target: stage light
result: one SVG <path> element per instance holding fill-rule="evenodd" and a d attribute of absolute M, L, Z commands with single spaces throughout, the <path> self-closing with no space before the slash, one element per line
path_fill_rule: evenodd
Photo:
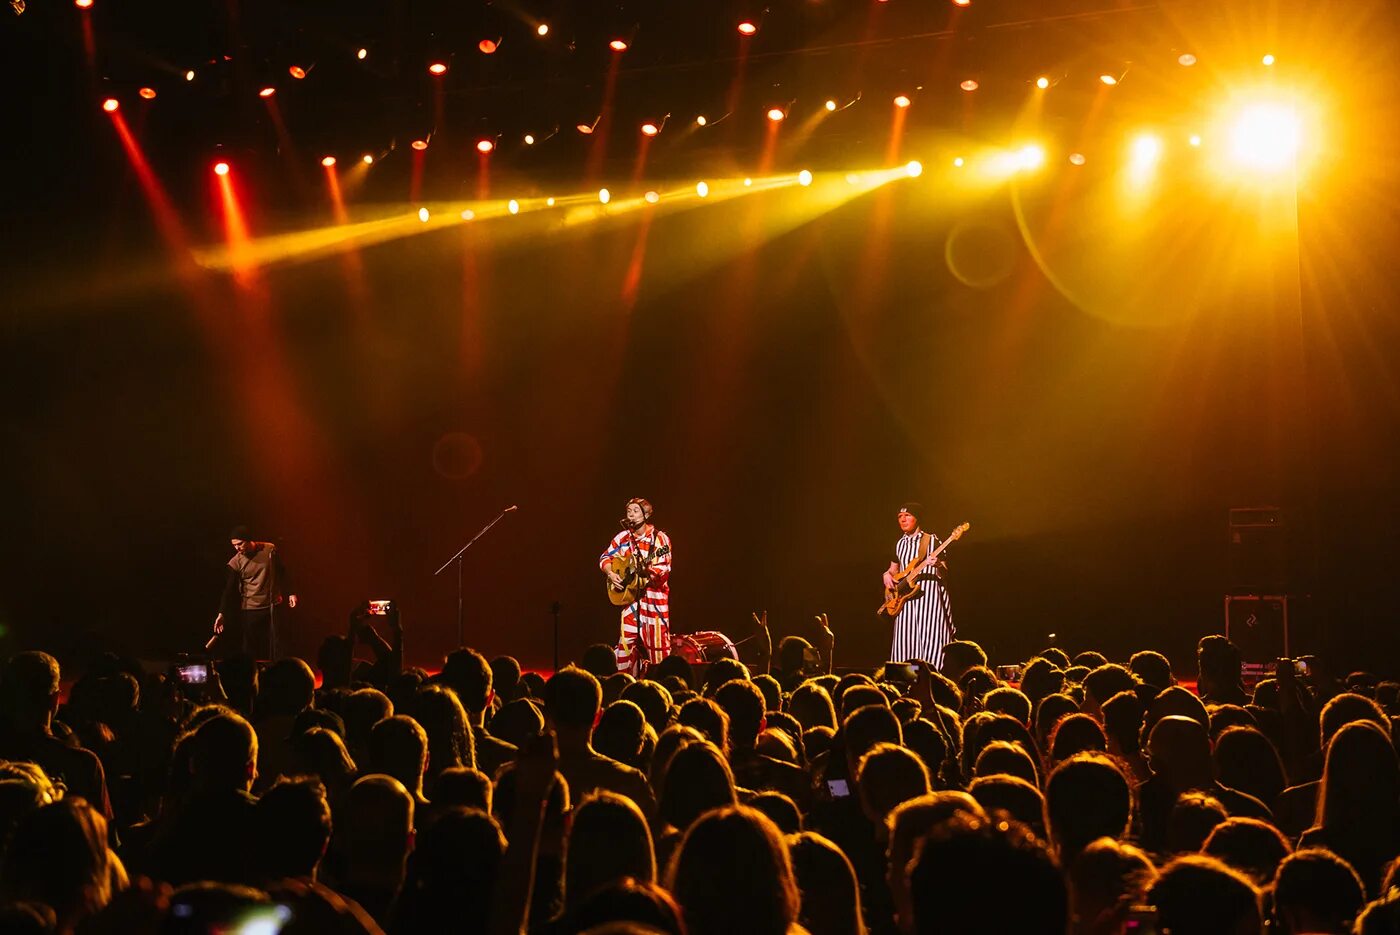
<path fill-rule="evenodd" d="M 356 55 L 358 60 L 362 61 L 366 59 L 368 55 L 368 49 L 363 47 L 358 50 Z"/>
<path fill-rule="evenodd" d="M 828 112 L 832 112 L 836 111 L 838 105 L 836 101 L 832 99 L 828 99 L 825 103 L 825 108 Z"/>
<path fill-rule="evenodd" d="M 546 204 L 549 208 L 555 206 L 556 201 L 554 197 L 546 197 Z"/>
<path fill-rule="evenodd" d="M 916 160 L 912 160 L 905 165 L 905 172 L 908 177 L 915 178 L 921 176 L 923 169 L 922 163 Z"/>
<path fill-rule="evenodd" d="M 1045 152 L 1043 148 L 1037 145 L 1031 144 L 1021 148 L 1017 155 L 1017 161 L 1018 167 L 1027 171 L 1037 169 L 1045 163 Z"/>
<path fill-rule="evenodd" d="M 523 140 L 526 145 L 534 145 L 535 141 L 535 137 L 531 134 L 525 134 Z"/>
<path fill-rule="evenodd" d="M 428 71 L 435 76 L 440 76 L 444 74 L 448 71 L 448 66 L 442 62 L 433 62 L 428 67 Z"/>
<path fill-rule="evenodd" d="M 619 39 L 610 40 L 609 47 L 616 52 L 622 52 L 627 50 L 628 44 L 625 40 Z"/>
<path fill-rule="evenodd" d="M 229 174 L 230 168 L 229 164 L 225 162 L 219 162 L 214 165 L 213 170 L 217 176 L 225 176 Z"/>
<path fill-rule="evenodd" d="M 499 44 L 497 40 L 487 39 L 483 39 L 478 44 L 478 48 L 482 53 L 487 55 L 494 54 L 497 50 Z"/>
<path fill-rule="evenodd" d="M 425 207 L 418 209 L 417 215 L 420 222 L 427 223 L 430 217 L 430 211 Z"/>
<path fill-rule="evenodd" d="M 1195 147 L 1199 147 L 1203 141 L 1199 134 L 1192 134 L 1188 140 L 1189 145 Z"/>
<path fill-rule="evenodd" d="M 697 115 L 695 123 L 700 127 L 704 127 L 708 124 L 707 118 L 703 115 Z"/>
<path fill-rule="evenodd" d="M 653 190 L 650 190 L 644 193 L 644 200 L 650 204 L 657 204 L 660 199 L 659 193 Z"/>
<path fill-rule="evenodd" d="M 1266 66 L 1270 66 L 1274 65 L 1276 60 L 1274 54 L 1265 54 L 1262 58 L 1262 64 Z"/>
<path fill-rule="evenodd" d="M 1076 152 L 1069 155 L 1068 160 L 1072 165 L 1081 166 L 1085 164 L 1087 158 L 1081 153 Z"/>
<path fill-rule="evenodd" d="M 327 154 L 321 161 L 322 167 L 330 168 L 335 166 L 337 162 L 336 157 Z"/>
<path fill-rule="evenodd" d="M 519 202 L 514 199 L 508 200 L 507 209 L 511 215 L 518 215 L 520 208 Z"/>
<path fill-rule="evenodd" d="M 1130 156 L 1128 168 L 1128 179 L 1134 188 L 1141 189 L 1147 188 L 1155 172 L 1163 150 L 1161 139 L 1152 134 L 1141 134 L 1134 138 L 1130 146 Z"/>
<path fill-rule="evenodd" d="M 747 21 L 739 23 L 737 28 L 738 32 L 746 37 L 754 35 L 758 31 L 757 27 L 754 23 Z"/>
<path fill-rule="evenodd" d="M 1195 65 L 1197 61 L 1196 55 L 1186 52 L 1178 56 L 1178 63 L 1184 67 L 1190 67 Z"/>
<path fill-rule="evenodd" d="M 806 187 L 811 185 L 813 180 L 813 176 L 810 170 L 804 169 L 799 172 L 797 179 L 800 186 Z"/>
<path fill-rule="evenodd" d="M 471 221 L 475 216 L 474 212 L 470 209 L 464 209 L 460 214 L 461 219 L 465 221 Z"/>
<path fill-rule="evenodd" d="M 974 79 L 969 78 L 962 81 L 959 86 L 963 91 L 970 92 L 977 90 L 980 84 Z"/>
<path fill-rule="evenodd" d="M 294 65 L 289 68 L 289 73 L 294 79 L 301 80 L 306 79 L 307 73 L 305 69 L 298 65 Z"/>
<path fill-rule="evenodd" d="M 1300 130 L 1298 118 L 1292 107 L 1274 103 L 1260 103 L 1248 107 L 1239 115 L 1232 128 L 1230 138 L 1232 157 L 1243 166 L 1257 169 L 1276 170 L 1292 165 L 1298 149 Z"/>
<path fill-rule="evenodd" d="M 411 142 L 411 148 L 417 151 L 425 151 L 428 147 L 428 142 L 424 139 L 416 139 Z"/>
<path fill-rule="evenodd" d="M 477 151 L 483 155 L 491 153 L 495 147 L 494 141 L 487 139 L 482 139 L 477 142 L 476 147 Z"/>
<path fill-rule="evenodd" d="M 1044 90 L 1050 86 L 1050 82 L 1047 77 L 1041 76 L 1035 82 L 1037 88 Z"/>
<path fill-rule="evenodd" d="M 965 166 L 965 161 L 963 157 L 959 156 L 954 158 L 953 163 L 954 167 L 961 168 Z"/>
<path fill-rule="evenodd" d="M 1115 86 L 1118 82 L 1117 77 L 1109 74 L 1101 74 L 1099 79 L 1104 85 L 1111 86 Z"/>
<path fill-rule="evenodd" d="M 148 87 L 143 87 L 139 89 L 139 96 L 147 100 L 152 100 L 157 97 L 157 93 L 154 88 Z"/>
<path fill-rule="evenodd" d="M 542 23 L 537 26 L 536 31 L 537 35 L 541 37 L 547 36 L 550 30 L 549 24 Z"/>
<path fill-rule="evenodd" d="M 966 7 L 971 4 L 971 0 L 952 0 L 953 4 L 960 7 Z"/>
<path fill-rule="evenodd" d="M 102 109 L 109 113 L 116 112 L 119 108 L 119 102 L 114 98 L 106 98 L 102 104 Z"/>
<path fill-rule="evenodd" d="M 581 123 L 576 126 L 576 130 L 583 135 L 591 135 L 594 131 L 594 125 Z"/>
<path fill-rule="evenodd" d="M 744 187 L 752 187 L 753 182 L 751 178 L 746 177 L 743 182 Z M 706 190 L 708 191 L 708 187 Z"/>
<path fill-rule="evenodd" d="M 187 70 L 184 77 L 187 82 L 194 82 L 196 74 L 194 70 Z"/>
<path fill-rule="evenodd" d="M 271 86 L 263 87 L 259 92 L 259 96 L 266 99 L 271 97 L 276 93 L 276 89 Z"/>
<path fill-rule="evenodd" d="M 609 203 L 611 199 L 611 192 L 606 188 L 601 188 L 598 193 L 599 202 L 605 205 Z"/>
<path fill-rule="evenodd" d="M 893 100 L 894 106 L 901 108 L 907 108 L 911 103 L 910 98 L 902 94 L 895 97 Z"/>
<path fill-rule="evenodd" d="M 703 198 L 707 197 L 710 190 L 706 181 L 699 181 L 696 186 L 696 192 L 698 197 Z"/>
<path fill-rule="evenodd" d="M 364 165 L 372 165 L 374 161 L 374 156 L 368 153 L 363 155 L 361 160 Z"/>
<path fill-rule="evenodd" d="M 75 5 L 79 8 L 84 10 L 89 9 L 93 6 L 93 0 L 75 0 Z"/>
<path fill-rule="evenodd" d="M 659 128 L 656 124 L 650 123 L 646 123 L 642 125 L 641 130 L 642 134 L 649 137 L 655 137 L 659 132 Z"/>
<path fill-rule="evenodd" d="M 786 112 L 781 108 L 774 107 L 769 109 L 767 112 L 767 117 L 770 121 L 777 122 L 784 120 L 786 116 Z"/>

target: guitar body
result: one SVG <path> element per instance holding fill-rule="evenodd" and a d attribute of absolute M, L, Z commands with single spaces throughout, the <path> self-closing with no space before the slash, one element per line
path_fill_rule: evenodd
<path fill-rule="evenodd" d="M 933 568 L 942 552 L 970 528 L 970 524 L 963 523 L 925 557 L 913 559 L 903 568 L 892 575 L 895 583 L 893 588 L 886 589 L 886 598 L 877 613 L 886 614 L 892 618 L 897 616 L 905 604 L 922 592 L 922 582 L 918 580 L 919 575 L 929 568 Z"/>
<path fill-rule="evenodd" d="M 635 552 L 616 556 L 609 561 L 609 569 L 623 580 L 621 587 L 615 586 L 610 579 L 606 581 L 607 594 L 612 604 L 621 607 L 635 604 L 646 590 L 647 576 L 643 574 L 643 568 L 648 568 L 651 560 L 663 557 L 670 549 L 662 545 L 641 568 L 635 560 Z"/>

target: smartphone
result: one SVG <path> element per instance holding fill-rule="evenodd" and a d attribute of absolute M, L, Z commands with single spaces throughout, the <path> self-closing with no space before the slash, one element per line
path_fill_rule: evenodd
<path fill-rule="evenodd" d="M 387 615 L 392 604 L 392 600 L 372 600 L 368 602 L 368 613 L 375 615 Z"/>
<path fill-rule="evenodd" d="M 998 679 L 1005 682 L 1019 682 L 1022 676 L 1023 670 L 1022 666 L 1014 664 L 1009 665 L 998 665 L 995 669 L 995 673 Z"/>
<path fill-rule="evenodd" d="M 884 664 L 884 677 L 891 682 L 914 682 L 917 677 L 917 672 L 913 663 L 891 662 Z"/>
<path fill-rule="evenodd" d="M 1128 911 L 1121 929 L 1122 935 L 1157 935 L 1158 930 L 1157 921 L 1157 910 L 1155 906 L 1141 905 L 1134 905 Z"/>
<path fill-rule="evenodd" d="M 209 673 L 209 665 L 200 663 L 177 666 L 175 671 L 180 681 L 187 685 L 203 685 L 208 681 Z"/>
<path fill-rule="evenodd" d="M 1309 678 L 1311 674 L 1310 663 L 1309 657 L 1296 657 L 1293 661 L 1295 675 L 1305 678 Z"/>
<path fill-rule="evenodd" d="M 844 779 L 827 780 L 827 787 L 829 792 L 833 798 L 842 798 L 850 796 L 849 781 Z"/>

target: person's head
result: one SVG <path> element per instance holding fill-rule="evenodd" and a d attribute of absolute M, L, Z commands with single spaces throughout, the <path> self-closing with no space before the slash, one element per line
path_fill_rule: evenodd
<path fill-rule="evenodd" d="M 802 813 L 792 798 L 782 792 L 768 790 L 757 793 L 746 803 L 751 807 L 761 812 L 775 824 L 784 835 L 797 834 L 803 830 Z"/>
<path fill-rule="evenodd" d="M 196 788 L 208 791 L 250 790 L 255 779 L 258 748 L 257 736 L 252 727 L 243 717 L 230 711 L 225 711 L 208 718 L 195 729 L 190 739 L 190 768 L 192 783 Z"/>
<path fill-rule="evenodd" d="M 1260 887 L 1267 887 L 1272 880 L 1280 862 L 1292 852 L 1292 845 L 1277 828 L 1265 821 L 1246 817 L 1231 817 L 1213 827 L 1201 848 L 1202 853 L 1218 859 L 1249 877 Z"/>
<path fill-rule="evenodd" d="M 811 831 L 788 835 L 787 842 L 800 898 L 799 922 L 810 935 L 864 935 L 865 929 L 861 908 L 860 893 L 853 867 L 843 851 L 827 838 Z"/>
<path fill-rule="evenodd" d="M 679 724 L 694 728 L 704 735 L 723 752 L 729 750 L 729 717 L 725 710 L 713 700 L 708 698 L 696 697 L 685 702 L 679 710 L 677 720 Z"/>
<path fill-rule="evenodd" d="M 1021 691 L 1010 686 L 1001 686 L 987 693 L 983 699 L 983 710 L 993 713 L 999 713 L 1009 715 L 1028 727 L 1031 721 L 1032 707 L 1030 699 Z"/>
<path fill-rule="evenodd" d="M 439 773 L 434 781 L 432 801 L 435 806 L 459 806 L 492 812 L 492 779 L 474 767 L 453 767 Z"/>
<path fill-rule="evenodd" d="M 476 724 L 493 701 L 494 674 L 491 666 L 482 654 L 471 648 L 461 648 L 447 655 L 439 677 L 441 682 L 449 686 L 455 691 L 462 706 Z M 517 663 L 516 672 L 517 680 L 519 675 Z"/>
<path fill-rule="evenodd" d="M 0 902 L 31 900 L 52 907 L 62 931 L 70 931 L 82 918 L 103 908 L 110 899 L 114 860 L 107 846 L 107 821 L 80 797 L 71 797 L 31 810 L 18 820 L 0 863 Z"/>
<path fill-rule="evenodd" d="M 1275 912 L 1283 935 L 1302 935 L 1306 933 L 1349 935 L 1354 920 L 1365 904 L 1364 887 L 1355 870 L 1343 860 L 1326 849 L 1307 848 L 1298 851 L 1282 861 L 1273 880 L 1273 896 Z"/>
<path fill-rule="evenodd" d="M 936 826 L 922 841 L 909 873 L 914 929 L 920 935 L 942 932 L 969 932 L 997 930 L 1038 935 L 1064 935 L 1068 919 L 1068 898 L 1065 882 L 1048 851 L 1022 823 L 1004 819 L 987 820 L 963 816 Z"/>
<path fill-rule="evenodd" d="M 755 810 L 744 806 L 730 806 L 709 811 L 689 826 L 674 855 L 668 874 L 669 887 L 682 909 L 687 930 L 693 935 L 730 935 L 738 931 L 755 935 L 786 935 L 797 918 L 800 900 L 786 844 L 774 823 Z"/>
<path fill-rule="evenodd" d="M 1036 657 L 1027 664 L 1022 674 L 1020 688 L 1031 704 L 1033 711 L 1036 704 L 1044 697 L 1062 691 L 1064 684 L 1064 671 L 1045 657 Z"/>
<path fill-rule="evenodd" d="M 1043 841 L 1047 839 L 1044 824 L 1044 799 L 1039 789 L 1032 783 L 1018 776 L 999 774 L 975 778 L 969 786 L 969 791 L 990 815 L 1001 810 L 1030 829 Z"/>
<path fill-rule="evenodd" d="M 993 671 L 986 666 L 975 666 L 964 672 L 957 682 L 958 687 L 963 697 L 962 711 L 965 715 L 983 710 L 983 700 L 987 694 L 999 686 L 1000 682 Z"/>
<path fill-rule="evenodd" d="M 293 779 L 281 778 L 260 797 L 254 810 L 253 839 L 255 843 L 258 877 L 268 881 L 291 877 L 315 878 L 319 865 L 329 843 L 332 831 L 331 812 L 324 787 L 319 780 L 300 777 Z"/>
<path fill-rule="evenodd" d="M 859 683 L 849 687 L 840 695 L 839 710 L 842 719 L 861 706 L 876 705 L 890 707 L 889 697 L 874 684 Z"/>
<path fill-rule="evenodd" d="M 616 652 L 613 646 L 602 643 L 595 643 L 587 647 L 580 658 L 578 667 L 591 674 L 601 682 L 618 674 L 618 664 Z"/>
<path fill-rule="evenodd" d="M 707 697 L 712 697 L 715 691 L 721 686 L 732 680 L 738 679 L 745 680 L 751 676 L 747 667 L 739 660 L 725 656 L 718 659 L 711 663 L 708 670 L 705 674 L 701 693 Z"/>
<path fill-rule="evenodd" d="M 1166 825 L 1166 853 L 1171 854 L 1196 853 L 1201 851 L 1212 830 L 1227 820 L 1228 813 L 1224 805 L 1215 797 L 1205 792 L 1197 791 L 1186 791 L 1179 795 L 1169 813 Z"/>
<path fill-rule="evenodd" d="M 474 738 L 469 726 L 467 714 L 453 689 L 444 685 L 429 684 L 419 688 L 413 700 L 411 714 L 428 736 L 428 763 L 434 775 L 448 768 L 475 766 Z"/>
<path fill-rule="evenodd" d="M 1163 776 L 1173 790 L 1179 792 L 1208 786 L 1215 780 L 1209 735 L 1205 726 L 1193 718 L 1177 715 L 1170 715 L 1157 721 L 1149 736 L 1148 748 L 1149 764 L 1154 774 Z"/>
<path fill-rule="evenodd" d="M 924 510 L 922 504 L 916 501 L 907 501 L 899 507 L 896 515 L 898 527 L 903 534 L 908 535 L 913 533 L 919 529 L 921 524 L 920 515 Z"/>
<path fill-rule="evenodd" d="M 1071 667 L 1071 659 L 1067 652 L 1058 647 L 1050 646 L 1037 653 L 1036 655 L 1049 661 L 1055 666 L 1063 671 Z"/>
<path fill-rule="evenodd" d="M 784 677 L 799 677 L 803 675 L 818 672 L 820 668 L 820 655 L 810 642 L 798 636 L 790 635 L 779 640 L 774 656 L 776 668 Z"/>
<path fill-rule="evenodd" d="M 855 710 L 844 719 L 842 730 L 846 745 L 849 775 L 855 776 L 860 759 L 877 744 L 883 742 L 901 746 L 903 740 L 902 728 L 897 718 L 888 706 L 870 705 Z"/>
<path fill-rule="evenodd" d="M 935 723 L 925 718 L 917 718 L 902 726 L 904 745 L 920 757 L 929 771 L 931 780 L 937 787 L 941 781 L 941 774 L 949 753 L 947 737 Z"/>
<path fill-rule="evenodd" d="M 1147 894 L 1147 902 L 1157 908 L 1159 929 L 1204 935 L 1257 935 L 1262 927 L 1259 891 L 1246 877 L 1213 858 L 1197 855 L 1187 855 L 1175 859 L 1163 867 Z"/>
<path fill-rule="evenodd" d="M 765 704 L 765 711 L 774 712 L 782 710 L 782 700 L 783 692 L 782 687 L 778 680 L 770 674 L 763 673 L 753 676 L 752 681 L 761 691 Z"/>
<path fill-rule="evenodd" d="M 48 728 L 59 701 L 60 668 L 56 659 L 47 653 L 35 651 L 16 653 L 7 662 L 0 680 L 9 718 L 15 725 L 24 728 Z"/>
<path fill-rule="evenodd" d="M 406 859 L 413 845 L 415 821 L 415 799 L 401 782 L 388 775 L 372 774 L 358 779 L 351 788 L 343 810 L 343 819 L 336 831 L 337 849 L 344 840 L 348 876 L 355 881 L 384 881 L 395 887 L 402 882 Z"/>
<path fill-rule="evenodd" d="M 362 758 L 367 748 L 370 731 L 373 726 L 394 713 L 393 705 L 388 696 L 379 690 L 371 688 L 362 688 L 354 691 L 344 698 L 341 711 L 346 729 L 346 746 L 357 759 Z"/>
<path fill-rule="evenodd" d="M 1107 741 L 1100 723 L 1088 714 L 1080 713 L 1065 716 L 1056 723 L 1049 738 L 1049 759 L 1052 764 L 1058 763 L 1078 753 L 1091 752 L 1107 752 Z"/>
<path fill-rule="evenodd" d="M 542 734 L 545 728 L 545 720 L 541 710 L 541 705 L 532 699 L 518 698 L 503 705 L 490 721 L 490 734 L 496 738 L 519 747 Z"/>
<path fill-rule="evenodd" d="M 1068 869 L 1071 918 L 1071 931 L 1088 935 L 1106 935 L 1121 932 L 1127 911 L 1134 905 L 1143 903 L 1147 890 L 1156 879 L 1157 871 L 1150 857 L 1137 847 L 1105 837 L 1094 841 L 1081 850 Z"/>
<path fill-rule="evenodd" d="M 923 837 L 936 826 L 958 815 L 964 815 L 986 819 L 987 813 L 973 796 L 962 790 L 949 790 L 929 794 L 906 802 L 895 808 L 886 819 L 887 846 L 886 855 L 886 882 L 894 902 L 896 924 L 905 935 L 914 931 L 912 896 L 909 887 L 909 866 Z"/>
<path fill-rule="evenodd" d="M 545 685 L 545 719 L 560 735 L 575 734 L 590 735 L 600 711 L 602 694 L 600 685 L 596 677 L 583 669 L 573 666 L 568 666 L 553 675 Z"/>
<path fill-rule="evenodd" d="M 1072 657 L 1071 662 L 1072 667 L 1083 667 L 1091 671 L 1108 663 L 1107 657 L 1099 651 L 1093 650 L 1084 650 Z"/>
<path fill-rule="evenodd" d="M 406 931 L 484 931 L 481 908 L 492 903 L 506 848 L 505 838 L 493 817 L 483 811 L 455 807 L 444 810 L 418 833 L 411 857 L 400 905 L 402 923 Z"/>
<path fill-rule="evenodd" d="M 1209 726 L 1209 716 L 1205 705 L 1197 695 L 1178 685 L 1162 690 L 1149 703 L 1144 718 L 1142 740 L 1145 745 L 1158 721 L 1167 716 L 1181 716 L 1195 720 L 1208 730 Z"/>
<path fill-rule="evenodd" d="M 629 528 L 636 530 L 640 528 L 650 521 L 653 514 L 653 508 L 650 502 L 644 498 L 637 497 L 626 502 L 625 509 L 625 517 Z"/>
<path fill-rule="evenodd" d="M 505 701 L 510 701 L 520 697 L 525 691 L 524 678 L 519 661 L 512 656 L 502 655 L 491 659 L 489 665 L 491 672 L 491 689 Z"/>
<path fill-rule="evenodd" d="M 859 761 L 856 775 L 862 809 L 871 822 L 882 830 L 888 813 L 902 803 L 932 792 L 929 774 L 923 762 L 913 752 L 892 743 L 882 742 L 874 745 Z"/>
<path fill-rule="evenodd" d="M 1040 778 L 1035 761 L 1022 745 L 1013 742 L 998 740 L 983 747 L 973 768 L 972 775 L 979 778 L 995 776 L 1012 776 L 1020 778 L 1035 786 L 1039 786 Z"/>
<path fill-rule="evenodd" d="M 988 658 L 984 650 L 975 641 L 955 640 L 945 645 L 940 672 L 957 684 L 969 669 L 986 666 Z"/>
<path fill-rule="evenodd" d="M 566 841 L 565 878 L 566 907 L 576 907 L 593 891 L 608 883 L 627 878 L 649 883 L 656 880 L 656 868 L 651 835 L 645 819 L 631 799 L 611 792 L 600 791 L 587 796 L 573 810 Z"/>
<path fill-rule="evenodd" d="M 1078 712 L 1078 703 L 1069 694 L 1057 693 L 1044 697 L 1036 706 L 1034 714 L 1034 735 L 1039 749 L 1049 749 L 1049 737 L 1056 723 L 1062 718 Z"/>
<path fill-rule="evenodd" d="M 1240 673 L 1241 657 L 1238 649 L 1227 637 L 1219 635 L 1208 635 L 1199 641 L 1197 649 L 1197 660 L 1199 687 L 1202 695 L 1207 696 L 1216 694 L 1224 689 L 1238 687 L 1240 683 Z"/>
<path fill-rule="evenodd" d="M 673 698 L 669 690 L 656 681 L 642 680 L 627 686 L 623 691 L 621 698 L 636 703 L 645 716 L 646 722 L 658 735 L 668 727 L 671 722 L 673 711 Z"/>
<path fill-rule="evenodd" d="M 1014 718 L 1006 715 L 979 712 L 968 719 L 964 726 L 964 736 L 961 754 L 962 776 L 969 778 L 973 775 L 976 763 L 983 750 L 993 742 L 1006 741 L 1018 744 L 1035 758 L 1037 747 L 1026 727 Z"/>
<path fill-rule="evenodd" d="M 1145 707 L 1135 691 L 1124 691 L 1113 696 L 1102 706 L 1103 718 L 1103 728 L 1108 750 L 1111 754 L 1124 757 L 1138 754 L 1140 750 L 1140 737 Z"/>
<path fill-rule="evenodd" d="M 428 740 L 424 729 L 411 717 L 398 715 L 383 719 L 371 729 L 368 745 L 368 770 L 394 777 L 417 798 L 423 798 L 423 779 L 428 757 Z"/>
<path fill-rule="evenodd" d="M 240 524 L 233 527 L 230 531 L 230 544 L 236 553 L 246 556 L 256 551 L 259 544 L 256 540 L 249 525 Z"/>
<path fill-rule="evenodd" d="M 1226 786 L 1250 794 L 1265 803 L 1272 803 L 1287 785 L 1281 758 L 1273 744 L 1262 732 L 1252 727 L 1229 727 L 1219 735 L 1214 745 L 1213 754 L 1219 781 Z"/>
<path fill-rule="evenodd" d="M 1132 817 L 1132 793 L 1128 780 L 1114 761 L 1105 756 L 1093 754 L 1080 754 L 1060 763 L 1051 773 L 1045 784 L 1046 826 L 1051 840 L 1063 863 L 1070 864 L 1077 853 L 1100 837 L 1121 838 L 1126 832 Z"/>
<path fill-rule="evenodd" d="M 1336 695 L 1324 706 L 1319 717 L 1320 747 L 1325 750 L 1334 736 L 1340 729 L 1348 724 L 1360 721 L 1368 721 L 1386 731 L 1390 731 L 1390 724 L 1384 710 L 1375 701 L 1360 694 L 1348 692 Z"/>
<path fill-rule="evenodd" d="M 685 935 L 680 909 L 669 893 L 657 883 L 625 878 L 604 885 L 585 898 L 569 916 L 570 931 L 584 932 L 590 935 Z"/>
<path fill-rule="evenodd" d="M 671 758 L 658 793 L 658 814 L 664 822 L 682 831 L 689 827 L 701 814 L 712 809 L 737 802 L 733 776 L 728 763 L 721 752 L 714 744 L 702 741 L 688 744 L 677 751 Z"/>
<path fill-rule="evenodd" d="M 1343 726 L 1333 737 L 1327 748 L 1323 776 L 1318 798 L 1318 825 L 1335 832 L 1352 835 L 1393 828 L 1400 817 L 1400 761 L 1388 735 L 1370 721 L 1358 721 Z"/>
<path fill-rule="evenodd" d="M 730 743 L 736 749 L 748 749 L 754 746 L 764 721 L 765 703 L 762 692 L 752 681 L 735 679 L 725 683 L 714 693 L 714 701 L 728 714 Z"/>
<path fill-rule="evenodd" d="M 593 745 L 597 752 L 631 766 L 640 766 L 647 725 L 645 716 L 641 708 L 633 702 L 620 699 L 611 703 L 603 710 L 593 734 Z"/>
<path fill-rule="evenodd" d="M 1129 670 L 1142 682 L 1159 690 L 1172 686 L 1175 682 L 1171 669 L 1171 665 L 1166 656 L 1156 651 L 1144 650 L 1133 654 L 1129 661 Z"/>
<path fill-rule="evenodd" d="M 1104 663 L 1091 670 L 1084 678 L 1082 683 L 1085 691 L 1085 697 L 1081 707 L 1082 711 L 1102 722 L 1102 705 L 1119 692 L 1134 690 L 1137 681 L 1128 669 L 1116 664 Z"/>
<path fill-rule="evenodd" d="M 315 676 L 310 666 L 300 658 L 285 658 L 275 662 L 262 673 L 260 679 L 260 688 L 256 703 L 259 718 L 279 716 L 293 716 L 312 705 L 315 691 Z"/>

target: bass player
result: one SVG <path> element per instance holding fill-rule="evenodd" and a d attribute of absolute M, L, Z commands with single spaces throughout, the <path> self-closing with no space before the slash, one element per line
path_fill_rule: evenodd
<path fill-rule="evenodd" d="M 612 540 L 600 557 L 599 566 L 607 578 L 612 592 L 621 592 L 628 583 L 626 577 L 635 577 L 640 585 L 633 600 L 622 605 L 619 643 L 615 647 L 619 669 L 640 676 L 648 666 L 659 662 L 672 652 L 669 625 L 669 581 L 672 565 L 670 537 L 650 523 L 653 507 L 646 499 L 634 498 L 627 502 L 623 528 Z"/>
<path fill-rule="evenodd" d="M 935 562 L 933 566 L 922 570 L 914 580 L 920 585 L 920 591 L 904 603 L 894 621 L 894 634 L 888 660 L 899 662 L 923 660 L 936 668 L 940 666 L 944 646 L 951 641 L 955 632 L 947 592 L 937 573 L 942 562 Z M 887 592 L 895 587 L 895 575 L 915 561 L 925 559 L 939 544 L 938 537 L 921 529 L 919 514 L 924 511 L 921 503 L 907 502 L 899 507 L 897 518 L 902 535 L 895 545 L 896 557 L 882 577 Z"/>

